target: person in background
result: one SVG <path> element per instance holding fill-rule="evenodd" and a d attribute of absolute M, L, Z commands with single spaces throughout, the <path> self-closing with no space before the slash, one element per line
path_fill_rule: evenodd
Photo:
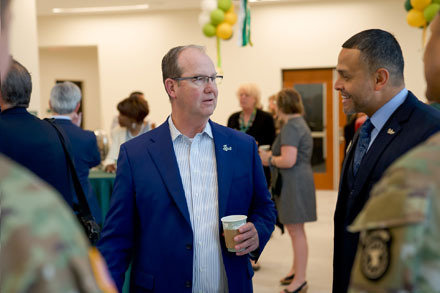
<path fill-rule="evenodd" d="M 275 199 L 276 207 L 279 213 L 280 220 L 287 229 L 291 238 L 293 253 L 293 263 L 287 275 L 280 280 L 281 284 L 289 286 L 282 292 L 303 292 L 307 291 L 306 272 L 308 253 L 308 247 L 304 224 L 306 222 L 317 221 L 315 188 L 311 160 L 313 148 L 313 141 L 309 127 L 303 117 L 304 110 L 300 94 L 294 89 L 282 89 L 277 96 L 278 115 L 284 125 L 272 146 L 272 151 L 259 150 L 263 165 L 270 167 L 272 172 L 272 194 Z"/>
<path fill-rule="evenodd" d="M 275 129 L 274 120 L 270 114 L 262 110 L 261 109 L 261 94 L 257 85 L 252 83 L 247 83 L 240 86 L 237 91 L 237 96 L 242 110 L 231 115 L 228 120 L 227 126 L 229 127 L 250 135 L 256 140 L 258 146 L 267 145 L 272 145 L 275 138 Z M 265 167 L 265 173 L 268 187 L 270 183 L 270 170 Z"/>
<path fill-rule="evenodd" d="M 76 125 L 72 122 L 77 120 L 81 97 L 81 92 L 78 86 L 70 82 L 57 83 L 52 89 L 49 102 L 49 106 L 53 113 L 54 122 L 63 130 L 69 140 L 72 147 L 72 154 L 76 171 L 93 216 L 100 225 L 102 217 L 100 207 L 91 185 L 88 179 L 89 169 L 100 164 L 100 155 L 95 134 L 91 131 L 87 131 L 80 128 L 77 123 Z"/>
<path fill-rule="evenodd" d="M 274 228 L 275 212 L 265 181 L 262 167 L 254 139 L 246 135 L 215 123 L 210 120 L 217 103 L 218 90 L 216 81 L 223 77 L 217 75 L 214 64 L 202 47 L 194 45 L 174 47 L 162 58 L 162 70 L 163 82 L 171 103 L 171 114 L 161 126 L 122 145 L 120 152 L 111 206 L 106 218 L 99 247 L 108 264 L 118 288 L 122 288 L 125 273 L 132 259 L 131 292 L 152 291 L 157 293 L 180 292 L 252 292 L 252 269 L 248 258 L 258 259 Z M 247 215 L 247 223 L 239 228 L 235 248 L 240 252 L 229 252 L 226 248 L 220 221 L 222 217 L 233 214 Z"/>
<path fill-rule="evenodd" d="M 0 292 L 26 292 L 35 293 L 58 292 L 82 292 L 86 293 L 99 292 L 113 293 L 117 292 L 107 270 L 106 265 L 96 248 L 90 248 L 82 229 L 77 222 L 71 210 L 61 198 L 60 194 L 29 171 L 11 160 L 0 153 L 0 200 L 1 204 L 0 239 Z M 9 61 L 8 46 L 9 8 L 10 0 L 0 0 L 0 17 L 1 21 L 0 40 L 0 85 L 6 77 L 8 71 Z M 0 131 L 0 140 L 4 137 Z"/>
<path fill-rule="evenodd" d="M 338 77 L 333 87 L 341 93 L 344 112 L 348 114 L 364 112 L 368 117 L 360 129 L 356 134 L 344 160 L 334 218 L 333 292 L 338 293 L 347 292 L 350 280 L 350 275 L 355 256 L 359 238 L 359 233 L 351 233 L 347 229 L 362 209 L 368 199 L 372 187 L 380 178 L 385 170 L 398 158 L 436 132 L 440 130 L 440 112 L 421 102 L 410 92 L 406 88 L 403 74 L 404 62 L 400 46 L 392 34 L 378 29 L 372 29 L 358 33 L 345 42 L 339 55 L 337 67 Z M 383 209 L 388 209 L 390 205 L 385 205 Z"/>
<path fill-rule="evenodd" d="M 111 142 L 108 155 L 103 163 L 105 171 L 113 173 L 116 169 L 116 162 L 121 144 L 150 130 L 152 130 L 150 124 L 144 120 L 149 113 L 149 107 L 146 100 L 137 96 L 132 96 L 121 101 L 117 106 L 119 113 L 118 119 L 120 127 L 113 129 L 111 133 Z"/>
<path fill-rule="evenodd" d="M 72 206 L 73 199 L 76 198 L 70 172 L 67 166 L 66 158 L 63 147 L 56 131 L 49 123 L 38 118 L 27 111 L 30 101 L 32 89 L 32 82 L 30 74 L 26 68 L 14 59 L 12 61 L 9 72 L 1 82 L 0 99 L 0 152 L 19 163 L 33 172 L 58 190 L 69 205 Z"/>
<path fill-rule="evenodd" d="M 256 140 L 258 146 L 264 146 L 262 145 L 271 146 L 275 138 L 275 127 L 274 120 L 270 114 L 262 110 L 261 99 L 261 94 L 257 85 L 252 83 L 247 83 L 240 86 L 237 91 L 237 95 L 242 111 L 234 113 L 229 117 L 227 125 L 229 127 L 250 135 Z M 268 167 L 264 167 L 264 171 L 267 185 L 270 186 L 271 179 L 270 178 L 270 170 Z M 260 269 L 260 265 L 252 262 L 252 266 L 255 272 Z"/>
<path fill-rule="evenodd" d="M 278 135 L 282 127 L 282 122 L 279 118 L 278 116 L 277 109 L 276 100 L 277 96 L 275 93 L 268 98 L 269 103 L 268 104 L 268 112 L 272 115 L 274 122 L 275 127 L 275 131 L 276 135 Z"/>
<path fill-rule="evenodd" d="M 440 269 L 440 204 L 440 132 L 432 136 L 424 143 L 418 146 L 400 158 L 388 168 L 379 182 L 374 186 L 370 198 L 361 212 L 349 228 L 350 231 L 361 233 L 357 252 L 351 275 L 351 282 L 349 291 L 354 293 L 369 292 L 440 292 L 440 281 L 438 277 Z M 427 44 L 424 55 L 425 73 L 427 84 L 427 96 L 431 101 L 440 102 L 440 18 L 438 14 L 431 24 L 431 37 Z M 419 127 L 415 126 L 413 131 L 418 131 Z"/>

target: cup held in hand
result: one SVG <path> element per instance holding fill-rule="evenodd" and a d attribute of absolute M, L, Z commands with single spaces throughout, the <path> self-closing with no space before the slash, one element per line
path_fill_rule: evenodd
<path fill-rule="evenodd" d="M 246 224 L 247 216 L 245 215 L 231 215 L 221 218 L 221 219 L 223 227 L 226 245 L 227 249 L 231 252 L 236 252 L 244 250 L 244 248 L 240 250 L 236 250 L 234 247 L 238 243 L 234 241 L 234 237 L 239 234 L 238 229 L 245 224 Z"/>

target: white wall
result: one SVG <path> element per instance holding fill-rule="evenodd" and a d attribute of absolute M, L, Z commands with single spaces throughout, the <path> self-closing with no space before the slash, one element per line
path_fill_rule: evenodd
<path fill-rule="evenodd" d="M 49 105 L 50 91 L 55 84 L 56 80 L 69 80 L 82 82 L 83 89 L 84 128 L 89 129 L 99 129 L 102 127 L 100 90 L 99 78 L 97 49 L 96 45 L 91 47 L 41 47 L 39 51 L 40 57 L 41 95 L 41 107 L 42 111 L 40 116 L 50 116 L 47 112 Z"/>
<path fill-rule="evenodd" d="M 15 59 L 28 69 L 32 76 L 33 88 L 29 110 L 40 112 L 40 84 L 38 51 L 37 30 L 37 21 L 35 0 L 15 0 L 11 2 L 11 8 L 12 16 L 10 36 L 10 53 Z"/>
<path fill-rule="evenodd" d="M 421 98 L 424 94 L 424 84 L 421 41 L 423 31 L 408 26 L 406 22 L 406 14 L 401 0 L 370 0 L 368 1 L 351 1 L 283 3 L 252 6 L 252 39 L 254 47 L 237 48 L 237 34 L 232 40 L 222 42 L 221 48 L 225 80 L 220 87 L 219 102 L 213 120 L 225 124 L 230 113 L 239 110 L 235 92 L 240 83 L 252 81 L 260 85 L 262 92 L 264 105 L 267 105 L 267 97 L 281 88 L 281 69 L 289 69 L 326 67 L 335 67 L 342 42 L 361 30 L 372 28 L 381 28 L 394 33 L 401 44 L 406 62 L 405 74 L 408 88 Z M 116 113 L 115 104 L 134 90 L 144 91 L 151 107 L 150 119 L 158 123 L 163 122 L 170 111 L 168 99 L 162 85 L 160 63 L 164 54 L 173 46 L 191 43 L 206 45 L 209 55 L 216 61 L 215 39 L 209 39 L 203 36 L 198 21 L 199 10 L 185 10 L 183 11 L 153 12 L 130 14 L 83 16 L 46 16 L 38 18 L 38 31 L 40 46 L 97 46 L 98 50 L 101 102 L 104 129 L 108 129 L 112 118 Z"/>

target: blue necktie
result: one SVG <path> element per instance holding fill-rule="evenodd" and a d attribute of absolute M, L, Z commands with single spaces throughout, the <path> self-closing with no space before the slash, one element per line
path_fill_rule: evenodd
<path fill-rule="evenodd" d="M 371 137 L 370 135 L 372 130 L 374 127 L 369 118 L 362 125 L 360 130 L 359 137 L 354 156 L 353 169 L 354 175 L 356 175 L 362 160 L 362 159 L 366 152 L 367 152 Z"/>

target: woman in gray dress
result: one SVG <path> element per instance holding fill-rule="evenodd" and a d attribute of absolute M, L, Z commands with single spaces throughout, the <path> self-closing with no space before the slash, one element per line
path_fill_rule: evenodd
<path fill-rule="evenodd" d="M 272 151 L 259 150 L 263 165 L 270 166 L 272 175 L 272 191 L 279 214 L 280 221 L 285 225 L 291 238 L 294 258 L 292 266 L 286 277 L 280 280 L 282 284 L 289 286 L 282 292 L 306 292 L 307 288 L 306 275 L 306 270 L 308 254 L 308 246 L 304 226 L 305 222 L 316 221 L 316 205 L 315 190 L 311 160 L 313 142 L 310 130 L 302 116 L 304 112 L 300 94 L 295 89 L 283 89 L 277 95 L 278 116 L 283 120 L 284 125 L 272 146 Z"/>

